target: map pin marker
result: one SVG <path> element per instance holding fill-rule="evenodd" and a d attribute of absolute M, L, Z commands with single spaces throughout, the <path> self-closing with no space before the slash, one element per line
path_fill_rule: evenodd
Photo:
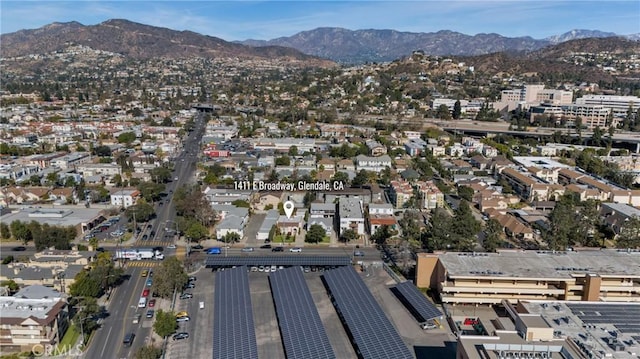
<path fill-rule="evenodd" d="M 291 201 L 285 201 L 283 205 L 284 211 L 287 217 L 288 218 L 290 219 L 293 213 L 294 209 L 294 203 Z"/>

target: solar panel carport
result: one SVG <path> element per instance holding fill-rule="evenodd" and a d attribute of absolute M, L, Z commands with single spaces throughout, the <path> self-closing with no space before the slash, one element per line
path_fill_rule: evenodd
<path fill-rule="evenodd" d="M 256 256 L 223 256 L 219 254 L 217 255 L 208 255 L 205 261 L 205 266 L 210 267 L 250 266 L 270 265 L 283 266 L 347 266 L 351 265 L 351 258 L 348 256 L 312 256 L 298 255 L 294 254 L 290 255 Z"/>
<path fill-rule="evenodd" d="M 322 275 L 330 293 L 333 303 L 351 338 L 355 350 L 359 357 L 365 359 L 413 359 L 414 357 L 375 299 L 353 267 L 343 267 L 327 271 Z"/>
<path fill-rule="evenodd" d="M 257 347 L 247 270 L 244 266 L 216 273 L 214 299 L 215 303 L 214 314 L 213 359 L 232 359 L 239 358 L 254 359 L 258 358 Z"/>
<path fill-rule="evenodd" d="M 435 318 L 439 318 L 443 316 L 442 312 L 422 294 L 416 286 L 412 283 L 407 281 L 399 284 L 392 288 L 394 293 L 409 309 L 419 322 L 425 322 Z"/>
<path fill-rule="evenodd" d="M 269 277 L 282 339 L 287 359 L 331 359 L 336 358 L 310 292 L 306 283 L 300 267 L 293 267 L 271 273 Z"/>

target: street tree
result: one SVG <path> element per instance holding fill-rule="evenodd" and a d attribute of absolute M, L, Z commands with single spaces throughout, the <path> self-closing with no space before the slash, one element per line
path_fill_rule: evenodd
<path fill-rule="evenodd" d="M 453 221 L 452 218 L 444 208 L 436 208 L 433 212 L 430 218 L 430 227 L 425 238 L 427 242 L 423 245 L 429 250 L 440 250 L 449 248 L 451 245 L 451 236 L 450 232 Z"/>
<path fill-rule="evenodd" d="M 494 252 L 500 245 L 502 241 L 504 233 L 504 228 L 497 220 L 492 218 L 487 223 L 484 232 L 484 238 L 483 245 L 484 249 L 488 252 Z"/>
<path fill-rule="evenodd" d="M 6 239 L 4 240 L 11 238 L 11 234 L 10 229 L 8 224 L 4 222 L 0 222 L 0 239 Z"/>
<path fill-rule="evenodd" d="M 135 215 L 135 220 L 139 222 L 145 222 L 149 220 L 155 216 L 155 210 L 151 204 L 145 202 L 141 202 L 137 204 L 129 207 L 125 210 L 125 214 L 130 222 L 132 221 Z"/>
<path fill-rule="evenodd" d="M 377 229 L 371 237 L 371 240 L 378 245 L 384 245 L 388 239 L 392 237 L 393 235 L 392 231 L 390 226 L 386 225 L 383 225 L 377 228 Z"/>
<path fill-rule="evenodd" d="M 178 324 L 176 320 L 175 313 L 172 311 L 166 311 L 159 309 L 156 313 L 154 324 L 153 323 L 154 332 L 160 336 L 160 337 L 164 338 L 174 333 L 179 328 Z"/>
<path fill-rule="evenodd" d="M 369 181 L 369 173 L 365 170 L 360 170 L 353 179 L 351 183 L 352 187 L 360 187 L 368 183 Z"/>
<path fill-rule="evenodd" d="M 458 195 L 463 199 L 469 202 L 471 202 L 473 198 L 474 192 L 473 188 L 472 188 L 468 186 L 459 186 L 458 189 Z"/>
<path fill-rule="evenodd" d="M 149 182 L 143 181 L 145 182 L 141 182 L 137 185 L 137 189 L 141 192 L 140 193 L 143 199 L 149 203 L 157 201 L 161 199 L 161 194 L 166 188 L 164 184 L 159 182 Z"/>
<path fill-rule="evenodd" d="M 235 232 L 227 232 L 223 238 L 223 241 L 228 244 L 231 243 L 235 243 L 239 242 L 241 238 L 240 237 L 239 233 Z"/>
<path fill-rule="evenodd" d="M 307 232 L 305 236 L 305 242 L 309 243 L 313 243 L 316 244 L 322 241 L 326 233 L 324 229 L 321 225 L 317 224 L 312 224 Z"/>
<path fill-rule="evenodd" d="M 403 239 L 410 241 L 415 240 L 419 240 L 421 237 L 421 230 L 419 224 L 419 220 L 420 212 L 413 210 L 406 210 L 403 214 L 402 218 L 398 222 L 399 226 L 401 230 L 401 235 Z"/>
<path fill-rule="evenodd" d="M 439 119 L 448 120 L 452 119 L 451 118 L 451 114 L 447 105 L 443 104 L 437 108 L 436 115 Z"/>
<path fill-rule="evenodd" d="M 348 243 L 357 239 L 360 237 L 359 236 L 355 230 L 351 229 L 344 229 L 346 230 L 342 230 L 339 238 L 341 242 Z"/>
<path fill-rule="evenodd" d="M 177 257 L 170 257 L 163 261 L 160 266 L 158 266 L 154 272 L 154 278 L 152 288 L 153 292 L 164 298 L 168 298 L 172 296 L 175 290 L 181 290 L 188 281 L 188 277 L 180 261 Z"/>
<path fill-rule="evenodd" d="M 634 216 L 627 221 L 626 221 L 619 234 L 616 240 L 616 246 L 619 248 L 629 248 L 634 249 L 640 247 L 640 217 Z"/>
<path fill-rule="evenodd" d="M 140 347 L 135 353 L 134 356 L 135 359 L 157 359 L 161 358 L 162 354 L 162 349 L 154 346 L 152 345 L 147 346 Z"/>
<path fill-rule="evenodd" d="M 136 140 L 136 134 L 133 132 L 125 132 L 118 135 L 117 139 L 119 143 L 123 143 L 127 145 L 129 145 Z"/>

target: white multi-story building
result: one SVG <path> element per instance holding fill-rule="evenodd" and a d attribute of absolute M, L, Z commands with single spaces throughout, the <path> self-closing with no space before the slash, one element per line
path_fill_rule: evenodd
<path fill-rule="evenodd" d="M 388 155 L 384 155 L 377 157 L 371 157 L 363 155 L 358 155 L 356 158 L 356 167 L 358 171 L 363 170 L 371 171 L 375 172 L 379 172 L 383 170 L 388 167 L 391 168 L 392 164 L 392 160 Z"/>
<path fill-rule="evenodd" d="M 614 116 L 625 116 L 630 106 L 636 112 L 640 107 L 640 98 L 636 96 L 627 96 L 605 95 L 586 95 L 576 100 L 576 105 L 600 105 L 607 109 L 613 110 Z"/>
<path fill-rule="evenodd" d="M 110 199 L 111 205 L 124 208 L 127 208 L 135 204 L 137 199 L 140 195 L 140 192 L 136 189 L 122 189 L 115 192 L 110 195 Z"/>
<path fill-rule="evenodd" d="M 52 160 L 51 164 L 58 167 L 62 169 L 74 169 L 78 166 L 82 164 L 87 163 L 91 161 L 91 154 L 88 152 L 77 152 L 71 153 L 57 158 Z"/>
<path fill-rule="evenodd" d="M 358 198 L 347 198 L 343 197 L 339 199 L 338 211 L 339 219 L 340 234 L 342 234 L 344 230 L 351 229 L 355 231 L 359 235 L 365 235 L 365 222 L 362 205 L 362 201 Z"/>
<path fill-rule="evenodd" d="M 369 214 L 372 215 L 393 215 L 393 205 L 388 203 L 372 203 L 370 204 L 369 205 Z"/>
<path fill-rule="evenodd" d="M 287 152 L 291 147 L 295 146 L 299 153 L 310 152 L 314 152 L 316 147 L 316 143 L 315 139 L 309 138 L 261 138 L 253 141 L 253 148 L 256 150 L 271 150 L 281 152 Z"/>

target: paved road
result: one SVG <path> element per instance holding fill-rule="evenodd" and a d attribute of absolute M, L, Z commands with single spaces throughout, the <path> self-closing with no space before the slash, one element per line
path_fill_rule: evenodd
<path fill-rule="evenodd" d="M 353 255 L 354 250 L 361 251 L 366 255 L 363 257 L 356 257 L 365 260 L 380 260 L 380 252 L 374 247 L 359 248 L 357 249 L 353 246 L 324 247 L 302 247 L 302 253 L 292 253 L 288 251 L 288 248 L 294 248 L 293 244 L 289 246 L 285 245 L 285 250 L 282 252 L 274 252 L 269 249 L 261 249 L 258 247 L 254 247 L 254 252 L 242 252 L 241 248 L 223 248 L 222 253 L 218 256 L 269 256 L 273 255 L 304 256 L 320 256 L 327 255 L 331 256 L 342 255 Z"/>
<path fill-rule="evenodd" d="M 31 257 L 36 253 L 35 246 L 24 246 L 16 242 L 12 244 L 3 244 L 0 248 L 0 254 L 1 260 L 9 256 L 16 258 L 24 256 Z M 13 250 L 17 247 L 25 247 L 25 251 L 19 251 Z"/>
<path fill-rule="evenodd" d="M 110 315 L 105 320 L 101 329 L 97 332 L 85 354 L 85 358 L 132 358 L 137 350 L 145 345 L 152 333 L 152 320 L 146 319 L 145 314 L 148 308 L 138 309 L 137 305 L 142 292 L 145 287 L 145 278 L 141 277 L 141 271 L 156 263 L 149 262 L 141 263 L 132 262 L 125 270 L 131 277 L 115 290 L 107 309 Z M 176 159 L 174 173 L 174 179 L 167 187 L 166 191 L 170 193 L 162 205 L 156 204 L 157 216 L 151 226 L 151 230 L 155 231 L 155 237 L 146 241 L 138 240 L 132 245 L 138 247 L 149 247 L 152 242 L 154 247 L 160 243 L 164 246 L 174 242 L 175 236 L 165 236 L 165 227 L 175 228 L 175 219 L 176 215 L 171 194 L 179 187 L 188 182 L 193 175 L 196 168 L 197 154 L 199 150 L 199 146 L 206 124 L 200 116 L 196 120 L 196 127 L 184 141 L 185 145 L 183 151 Z M 124 336 L 128 331 L 137 334 L 131 347 L 125 347 L 122 343 Z M 143 314 L 139 324 L 131 323 L 136 313 Z M 176 252 L 167 251 L 167 256 Z M 151 233 L 148 229 L 146 233 Z"/>

